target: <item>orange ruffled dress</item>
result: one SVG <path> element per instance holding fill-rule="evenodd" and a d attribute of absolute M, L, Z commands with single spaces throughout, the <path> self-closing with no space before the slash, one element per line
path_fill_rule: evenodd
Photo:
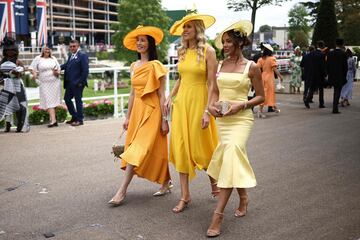
<path fill-rule="evenodd" d="M 264 59 L 265 58 L 260 58 L 257 63 L 257 64 L 262 70 L 262 77 L 265 95 L 265 100 L 263 104 L 261 105 L 270 106 L 276 106 L 275 89 L 275 84 L 274 82 L 275 80 L 273 67 L 277 67 L 276 58 L 272 56 L 269 56 Z"/>
<path fill-rule="evenodd" d="M 160 133 L 162 117 L 159 98 L 157 92 L 160 85 L 160 78 L 167 74 L 167 70 L 158 60 L 150 61 L 135 69 L 131 78 L 131 82 L 134 92 L 134 100 L 130 116 L 125 145 L 124 153 L 120 156 L 122 160 L 121 167 L 124 171 L 127 163 L 135 166 L 134 171 L 137 176 L 162 184 L 166 182 L 170 179 L 170 175 L 168 165 L 168 155 L 167 136 Z"/>

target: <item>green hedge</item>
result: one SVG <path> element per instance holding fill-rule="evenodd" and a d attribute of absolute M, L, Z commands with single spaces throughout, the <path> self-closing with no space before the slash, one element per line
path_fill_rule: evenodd
<path fill-rule="evenodd" d="M 89 104 L 85 104 L 83 111 L 85 116 L 88 117 L 95 117 L 93 118 L 100 117 L 104 117 L 109 115 L 113 115 L 114 111 L 114 106 L 112 102 L 106 99 L 101 101 L 96 101 Z"/>
<path fill-rule="evenodd" d="M 50 118 L 49 114 L 46 110 L 40 109 L 38 105 L 37 105 L 33 107 L 33 112 L 29 114 L 29 123 L 34 125 L 38 125 L 48 123 Z M 67 116 L 67 109 L 59 106 L 59 107 L 56 108 L 56 116 L 57 122 L 64 122 Z"/>

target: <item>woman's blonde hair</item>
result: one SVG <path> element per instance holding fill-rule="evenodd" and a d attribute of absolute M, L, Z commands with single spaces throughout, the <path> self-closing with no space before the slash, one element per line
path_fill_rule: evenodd
<path fill-rule="evenodd" d="M 48 47 L 50 51 L 49 55 L 49 58 L 52 58 L 52 51 L 50 47 L 46 45 L 42 48 L 41 53 L 41 57 L 44 57 L 46 47 L 47 49 Z"/>
<path fill-rule="evenodd" d="M 205 34 L 205 28 L 204 24 L 202 20 L 192 20 L 191 22 L 195 23 L 194 24 L 196 34 L 195 36 L 197 43 L 196 49 L 197 51 L 197 61 L 199 64 L 200 60 L 200 59 L 204 58 L 205 52 L 206 39 Z M 179 58 L 180 61 L 184 60 L 186 52 L 189 47 L 189 42 L 184 40 L 182 37 L 181 45 L 178 50 L 178 54 Z"/>

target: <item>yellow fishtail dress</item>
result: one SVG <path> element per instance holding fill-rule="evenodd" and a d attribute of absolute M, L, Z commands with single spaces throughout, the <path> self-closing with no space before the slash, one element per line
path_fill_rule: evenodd
<path fill-rule="evenodd" d="M 207 172 L 210 176 L 217 180 L 217 186 L 221 188 L 248 188 L 256 186 L 256 181 L 254 173 L 247 157 L 246 146 L 247 141 L 252 129 L 254 119 L 251 108 L 246 110 L 237 112 L 236 114 L 217 118 L 216 120 L 217 126 L 219 132 L 220 142 L 215 150 Z M 250 78 L 248 76 L 249 69 L 252 62 L 250 60 L 247 64 L 243 73 L 230 73 L 220 72 L 217 80 L 219 89 L 219 101 L 247 101 L 247 97 L 251 84 Z"/>
<path fill-rule="evenodd" d="M 177 172 L 188 174 L 190 179 L 196 177 L 195 169 L 207 169 L 213 152 L 218 142 L 217 132 L 214 118 L 210 116 L 210 122 L 208 128 L 201 129 L 202 117 L 207 104 L 208 96 L 207 80 L 206 61 L 206 55 L 198 62 L 197 57 L 197 50 L 187 49 L 184 60 L 179 62 L 178 69 L 181 77 L 181 81 L 177 95 L 173 103 L 170 144 L 170 160 L 174 165 Z"/>

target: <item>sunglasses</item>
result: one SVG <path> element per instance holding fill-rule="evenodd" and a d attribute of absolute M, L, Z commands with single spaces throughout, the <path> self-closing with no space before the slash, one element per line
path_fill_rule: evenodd
<path fill-rule="evenodd" d="M 73 48 L 78 47 L 75 45 L 71 45 L 68 47 Z"/>

